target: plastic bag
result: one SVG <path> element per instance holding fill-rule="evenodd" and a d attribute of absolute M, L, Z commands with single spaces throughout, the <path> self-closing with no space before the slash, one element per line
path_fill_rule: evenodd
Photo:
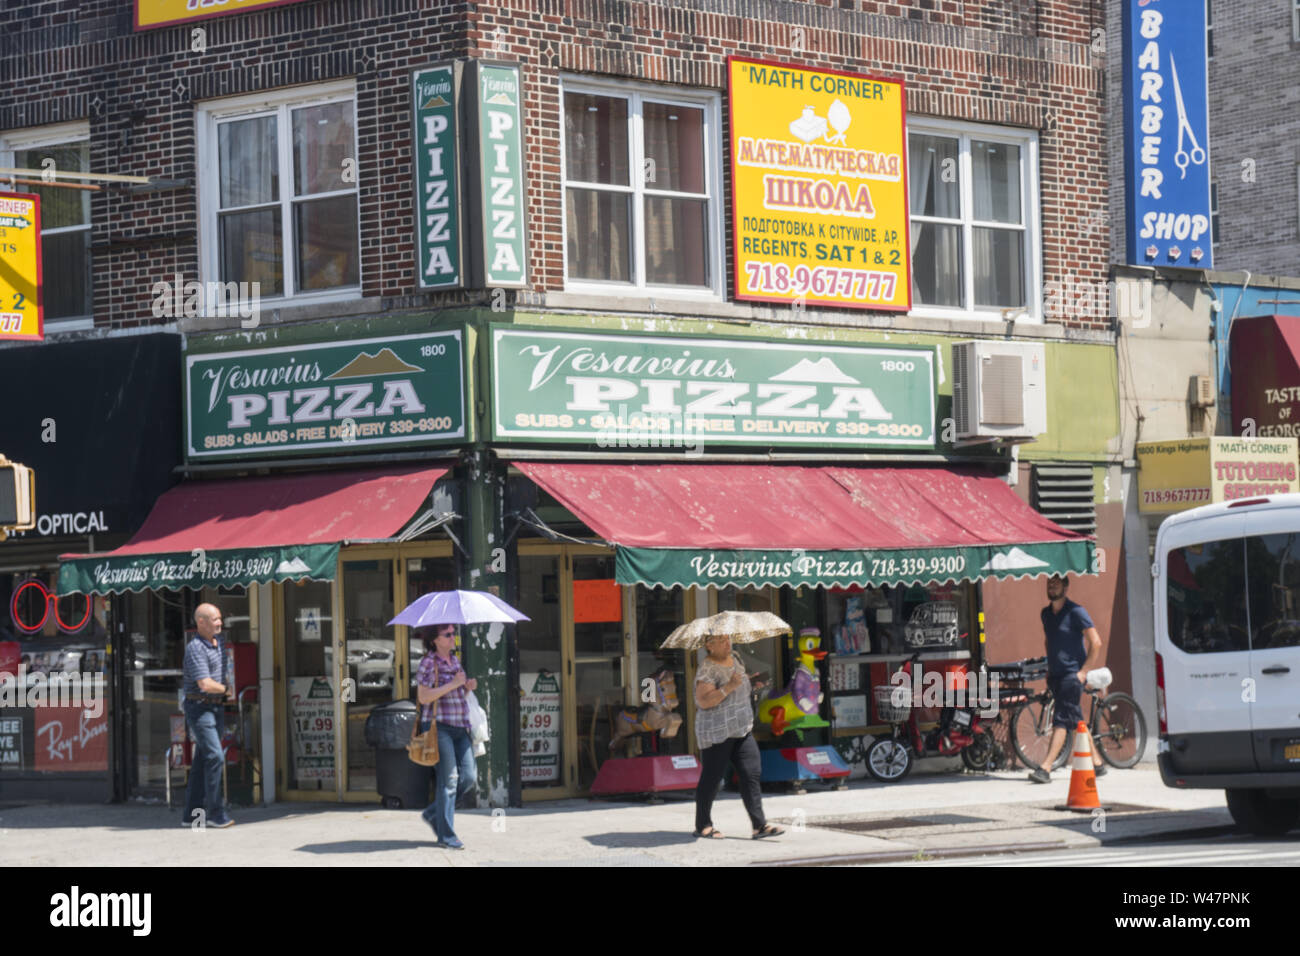
<path fill-rule="evenodd" d="M 473 752 L 475 756 L 483 756 L 486 752 L 486 743 L 489 739 L 488 719 L 486 714 L 479 704 L 473 691 L 468 691 L 466 696 L 470 727 L 470 738 L 473 745 Z"/>

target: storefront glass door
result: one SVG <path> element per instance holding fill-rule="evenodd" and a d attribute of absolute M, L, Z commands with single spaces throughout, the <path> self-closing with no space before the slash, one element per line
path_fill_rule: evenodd
<path fill-rule="evenodd" d="M 573 620 L 573 664 L 574 707 L 579 754 L 577 788 L 582 791 L 588 790 L 600 766 L 608 756 L 614 715 L 626 702 L 624 638 L 622 620 L 622 589 L 614 582 L 614 558 L 611 553 L 592 555 L 573 555 L 570 560 L 571 582 L 568 588 Z"/>
<path fill-rule="evenodd" d="M 529 551 L 521 544 L 519 559 L 519 609 L 531 619 L 516 624 L 519 655 L 521 705 L 521 774 L 524 793 L 530 796 L 561 796 L 570 793 L 564 743 L 565 728 L 562 689 L 567 690 L 569 683 L 564 673 L 563 626 L 560 599 L 560 580 L 563 561 L 560 549 L 553 546 Z"/>
<path fill-rule="evenodd" d="M 334 634 L 332 608 L 333 585 L 329 582 L 300 581 L 283 585 L 281 591 L 281 617 L 284 640 L 284 708 L 279 735 L 283 751 L 281 786 L 289 791 L 331 799 L 336 789 L 335 703 L 339 697 L 338 675 L 334 666 Z"/>
<path fill-rule="evenodd" d="M 522 784 L 526 798 L 573 795 L 587 791 L 601 765 L 610 755 L 611 724 L 620 708 L 636 698 L 630 684 L 631 661 L 624 618 L 624 589 L 614 582 L 614 557 L 607 548 L 597 546 L 520 543 L 519 607 L 531 620 L 517 624 L 520 658 Z"/>
<path fill-rule="evenodd" d="M 377 798 L 375 751 L 364 739 L 365 721 L 377 705 L 415 696 L 415 679 L 424 650 L 421 640 L 406 627 L 388 625 L 396 612 L 424 594 L 457 587 L 457 569 L 448 543 L 422 542 L 407 545 L 351 548 L 341 557 L 339 577 L 333 582 L 296 582 L 278 586 L 277 611 L 281 641 L 277 714 L 281 772 L 279 792 L 288 799 L 336 799 L 364 802 Z"/>
<path fill-rule="evenodd" d="M 376 787 L 374 750 L 364 742 L 364 723 L 374 707 L 406 695 L 397 693 L 396 633 L 388 623 L 394 615 L 394 561 L 392 556 L 370 560 L 354 559 L 342 561 L 342 594 L 343 626 L 341 654 L 343 679 L 352 682 L 344 686 L 342 698 L 346 776 L 344 788 L 348 791 L 374 792 Z"/>

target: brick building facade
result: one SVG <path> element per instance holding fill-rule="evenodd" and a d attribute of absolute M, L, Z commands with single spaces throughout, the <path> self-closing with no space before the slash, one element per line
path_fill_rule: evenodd
<path fill-rule="evenodd" d="M 495 57 L 524 63 L 532 289 L 547 294 L 564 289 L 560 171 L 560 75 L 592 74 L 724 91 L 726 56 L 744 55 L 896 76 L 906 81 L 909 115 L 964 120 L 1038 133 L 1042 280 L 1104 280 L 1107 255 L 1104 233 L 1087 226 L 1105 215 L 1107 185 L 1101 66 L 1090 45 L 1102 15 L 1099 3 L 858 3 L 718 2 L 669 5 L 646 2 L 434 3 L 391 0 L 298 2 L 172 27 L 132 32 L 131 9 L 122 3 L 49 0 L 9 11 L 0 128 L 9 132 L 75 122 L 86 130 L 90 168 L 164 181 L 144 189 L 107 188 L 90 200 L 94 326 L 123 329 L 159 321 L 151 312 L 153 283 L 178 274 L 190 279 L 201 274 L 198 184 L 206 174 L 196 153 L 196 107 L 242 95 L 342 80 L 355 85 L 356 171 L 360 312 L 373 311 L 374 298 L 398 298 L 407 308 L 468 298 L 465 294 L 417 296 L 413 262 L 408 70 L 428 62 L 455 57 Z M 1104 330 L 1108 320 L 1084 317 L 1066 321 Z M 810 320 L 853 323 L 856 319 L 813 312 Z"/>
<path fill-rule="evenodd" d="M 480 779 L 494 804 L 519 803 L 523 786 L 554 796 L 587 792 L 614 727 L 609 707 L 641 702 L 642 676 L 675 672 L 679 693 L 694 680 L 694 658 L 658 648 L 667 627 L 732 606 L 779 611 L 796 626 L 841 627 L 849 600 L 829 583 L 683 583 L 632 577 L 615 567 L 615 534 L 578 519 L 571 475 L 547 482 L 529 463 L 570 458 L 604 470 L 602 480 L 645 481 L 643 466 L 682 457 L 681 452 L 503 427 L 495 412 L 512 401 L 510 424 L 562 419 L 564 400 L 502 379 L 505 333 L 526 344 L 510 357 L 586 337 L 612 349 L 683 350 L 683 369 L 697 342 L 753 363 L 755 388 L 822 388 L 829 429 L 832 386 L 863 383 L 835 368 L 831 353 L 903 376 L 875 384 L 899 412 L 916 395 L 915 442 L 791 439 L 818 409 L 791 408 L 782 433 L 724 401 L 705 453 L 718 467 L 752 466 L 770 484 L 838 462 L 878 475 L 905 464 L 967 484 L 996 476 L 1045 512 L 1055 502 L 1111 556 L 1120 554 L 1115 343 L 1107 311 L 1044 303 L 1052 284 L 1095 287 L 1108 278 L 1105 67 L 1095 52 L 1102 0 L 854 2 L 555 0 L 469 4 L 406 0 L 292 0 L 136 32 L 130 3 L 47 0 L 8 13 L 0 99 L 0 159 L 28 168 L 86 169 L 150 180 L 48 196 L 47 329 L 53 339 L 161 329 L 185 333 L 185 367 L 295 365 L 310 350 L 347 350 L 332 378 L 364 375 L 383 341 L 402 374 L 438 354 L 465 372 L 458 406 L 421 422 L 468 420 L 453 442 L 266 447 L 270 427 L 240 456 L 223 407 L 198 409 L 188 378 L 183 490 L 198 496 L 259 469 L 289 498 L 301 474 L 424 469 L 426 508 L 408 528 L 348 536 L 324 577 L 266 576 L 220 587 L 228 619 L 246 621 L 236 643 L 255 643 L 266 713 L 260 734 L 267 792 L 360 799 L 375 787 L 359 719 L 380 699 L 409 696 L 408 636 L 385 626 L 410 587 L 498 588 L 537 622 L 515 642 L 481 627 L 466 634 L 466 659 L 493 727 Z M 909 171 L 912 284 L 911 310 L 879 311 L 736 298 L 740 224 L 733 220 L 728 57 L 905 82 Z M 412 70 L 448 60 L 520 63 L 528 277 L 522 288 L 422 292 L 417 246 L 416 168 L 425 159 L 412 139 Z M 876 669 L 898 658 L 908 615 L 948 614 L 965 645 L 946 661 L 983 656 L 974 621 L 986 602 L 990 660 L 1038 655 L 1043 559 L 972 551 L 961 580 L 888 581 L 893 617 L 879 604 Z M 957 445 L 952 344 L 974 338 L 1026 349 L 1003 359 L 1039 377 L 1045 427 L 1028 443 Z M 370 697 L 337 704 L 334 742 L 349 762 L 327 786 L 303 764 L 289 680 L 344 679 L 350 666 Z M 1076 591 L 1106 633 L 1119 680 L 1128 673 L 1123 584 L 1122 560 L 1087 562 L 1095 545 L 1072 540 Z M 565 767 L 551 778 L 521 764 L 520 717 L 521 698 L 561 672 Z M 256 329 L 168 296 L 176 281 L 260 283 Z M 174 652 L 180 613 L 115 590 L 113 613 Z M 570 596 L 579 580 L 602 586 L 617 616 L 576 621 Z M 126 792 L 159 775 L 156 740 L 143 738 Z M 321 656 L 331 637 L 305 637 L 299 609 L 334 622 L 332 667 Z M 787 676 L 795 663 L 771 647 L 764 668 Z M 804 104 L 788 102 L 777 129 L 794 131 Z M 799 536 L 798 522 L 774 513 L 764 523 Z M 283 391 L 260 406 L 285 420 Z M 668 546 L 696 550 L 724 547 L 702 538 Z M 182 587 L 190 604 L 219 590 Z M 831 143 L 829 109 L 813 139 Z M 764 357 L 800 353 L 784 371 Z M 1026 406 L 1018 383 L 1002 396 Z M 690 729 L 667 747 L 690 748 Z M 211 418 L 210 446 L 195 440 Z M 909 348 L 906 362 L 879 354 Z"/>

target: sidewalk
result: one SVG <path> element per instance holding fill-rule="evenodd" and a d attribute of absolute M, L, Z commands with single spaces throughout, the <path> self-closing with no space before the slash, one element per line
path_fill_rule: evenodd
<path fill-rule="evenodd" d="M 1115 808 L 1102 819 L 1051 809 L 1066 800 L 1070 773 L 1057 770 L 1050 785 L 1028 784 L 1023 772 L 918 775 L 893 785 L 856 780 L 843 792 L 812 787 L 803 795 L 764 794 L 765 812 L 790 832 L 779 838 L 753 842 L 739 796 L 724 791 L 714 808 L 714 819 L 727 840 L 693 839 L 693 800 L 671 796 L 662 804 L 575 800 L 533 804 L 523 809 L 458 811 L 456 829 L 468 848 L 460 852 L 438 849 L 417 812 L 338 804 L 286 804 L 233 810 L 237 825 L 227 830 L 190 831 L 179 826 L 179 811 L 156 805 L 39 805 L 0 810 L 0 865 L 133 866 L 192 865 L 199 840 L 205 865 L 428 865 L 677 866 L 765 864 L 838 858 L 850 862 L 981 852 L 1071 848 L 1183 830 L 1232 825 L 1220 791 L 1176 791 L 1163 786 L 1153 763 L 1125 771 L 1113 770 L 1098 782 L 1101 800 Z"/>

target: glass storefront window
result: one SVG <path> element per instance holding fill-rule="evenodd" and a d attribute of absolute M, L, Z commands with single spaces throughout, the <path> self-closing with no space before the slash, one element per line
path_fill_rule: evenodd
<path fill-rule="evenodd" d="M 355 692 L 355 700 L 345 703 L 348 764 L 347 786 L 349 790 L 373 791 L 376 787 L 374 749 L 364 742 L 364 723 L 374 706 L 394 700 L 395 668 L 395 630 L 387 624 L 394 617 L 393 596 L 393 560 L 350 560 L 344 562 L 343 586 L 344 632 L 347 675 Z"/>
<path fill-rule="evenodd" d="M 691 692 L 686 673 L 686 653 L 679 649 L 662 650 L 660 646 L 673 630 L 685 622 L 683 590 L 636 587 L 636 634 L 637 674 L 640 689 L 646 687 L 645 681 L 665 671 L 671 674 L 678 704 L 674 712 L 683 718 L 683 723 L 675 737 L 657 736 L 657 752 L 661 754 L 684 754 L 689 751 L 691 739 L 689 731 L 687 697 Z M 642 694 L 638 692 L 638 708 Z"/>
<path fill-rule="evenodd" d="M 333 791 L 336 786 L 335 740 L 334 736 L 335 702 L 339 695 L 333 652 L 332 585 L 328 582 L 300 581 L 282 585 L 282 599 L 287 701 L 285 711 L 286 783 L 287 789 Z"/>
<path fill-rule="evenodd" d="M 0 750 L 0 774 L 104 773 L 108 771 L 108 715 L 112 702 L 109 695 L 105 602 L 80 595 L 56 599 L 57 571 L 40 571 L 0 575 L 0 667 L 22 698 L 15 707 L 0 707 L 5 744 Z M 31 694 L 44 703 L 27 707 Z"/>
<path fill-rule="evenodd" d="M 565 788 L 562 746 L 563 737 L 561 691 L 563 658 L 559 596 L 559 556 L 553 554 L 531 555 L 521 553 L 519 557 L 519 609 L 531 619 L 516 624 L 519 655 L 521 708 L 521 779 L 524 788 Z"/>

